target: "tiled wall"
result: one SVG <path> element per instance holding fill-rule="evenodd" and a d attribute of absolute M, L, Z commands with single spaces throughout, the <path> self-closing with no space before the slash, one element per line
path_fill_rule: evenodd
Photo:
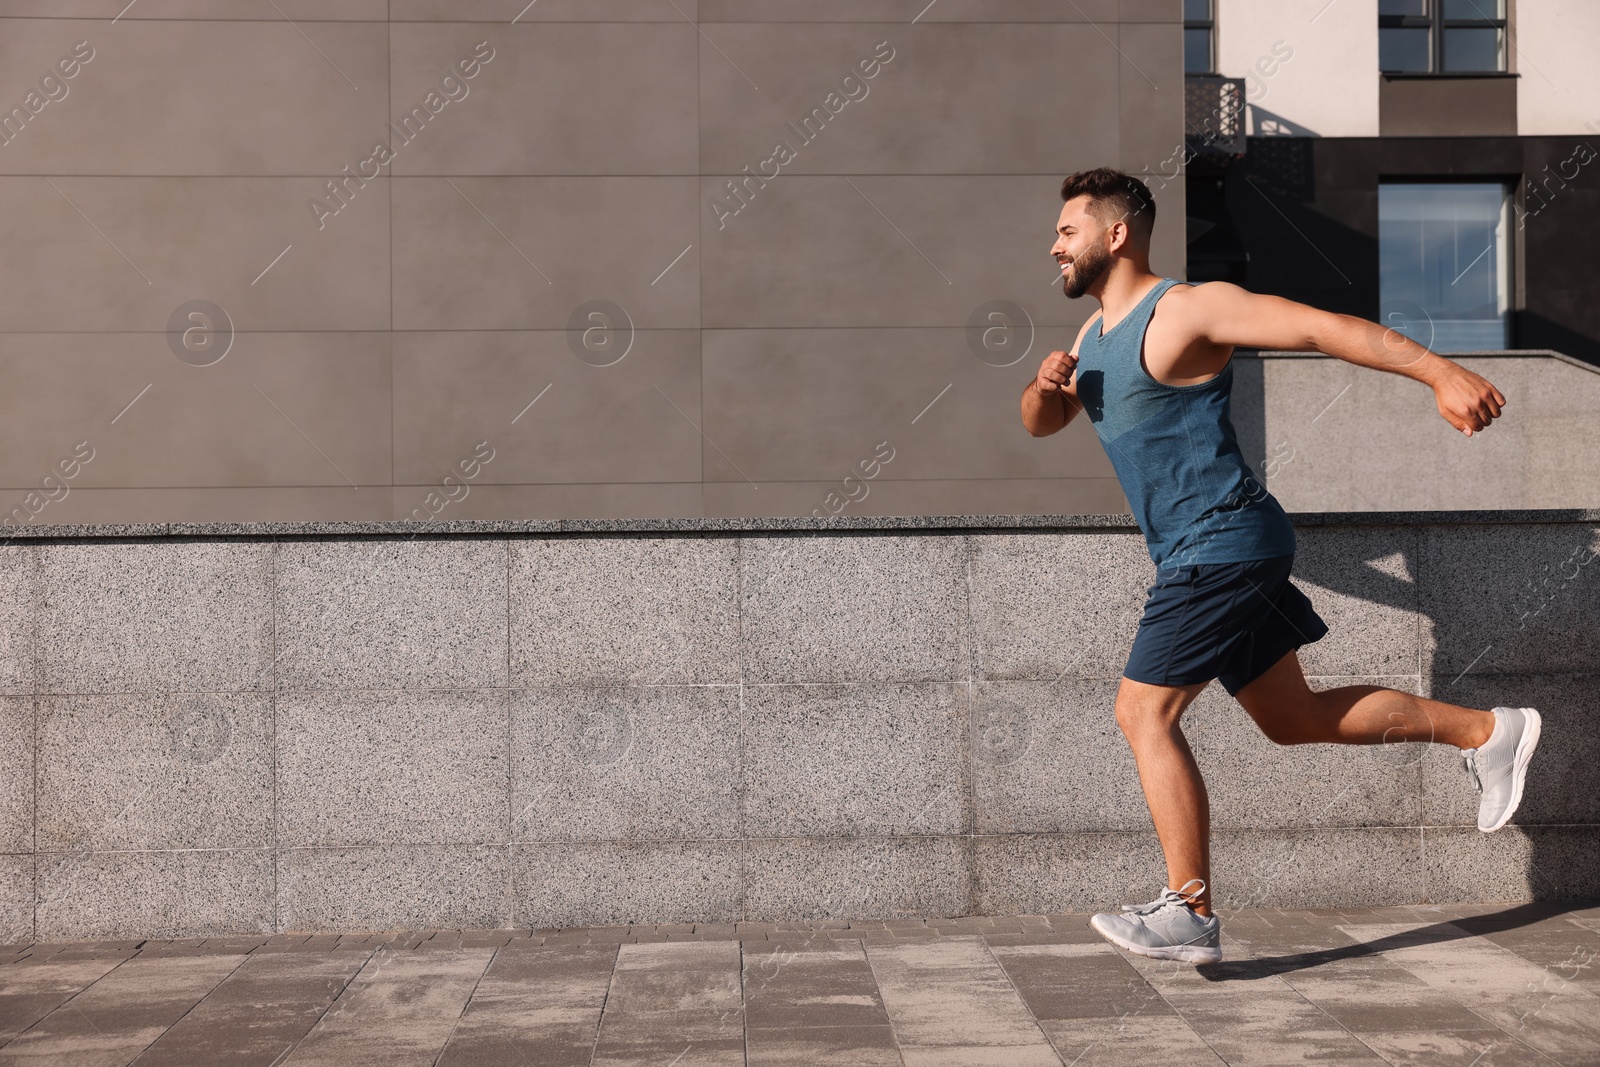
<path fill-rule="evenodd" d="M 1123 510 L 1123 499 L 1088 426 L 1036 440 L 1020 426 L 1018 395 L 1050 348 L 1067 347 L 1090 302 L 1065 300 L 1049 251 L 1063 173 L 1099 164 L 1170 174 L 1182 135 L 1179 3 L 1170 0 L 434 0 L 0 0 L 0 109 L 23 108 L 0 151 L 0 376 L 0 504 L 27 523 L 326 519 L 800 515 L 822 507 L 854 514 L 1090 513 Z M 1157 270 L 1183 272 L 1183 184 L 1160 187 Z M 1024 310 L 1008 350 L 974 348 L 967 324 L 984 304 L 1003 299 Z M 795 155 L 730 218 L 708 204 L 731 177 L 757 172 L 782 140 Z M 28 496 L 80 441 L 95 451 L 78 475 Z M 859 484 L 841 484 L 883 441 L 894 455 Z M 623 309 L 582 347 L 592 300 Z M 829 117 L 809 142 L 794 132 L 815 107 Z M 494 457 L 460 478 L 480 441 Z"/>
<path fill-rule="evenodd" d="M 1093 909 L 1150 896 L 1164 873 L 1133 763 L 1111 714 L 1114 693 L 1151 570 L 1132 531 L 705 533 L 362 539 L 236 537 L 52 541 L 0 551 L 0 939 L 191 935 L 205 932 L 1006 913 Z M 1600 574 L 1600 526 L 1557 523 L 1302 527 L 1295 574 L 1333 630 L 1301 656 L 1316 686 L 1377 682 L 1475 706 L 1534 705 L 1545 713 L 1545 734 L 1516 824 L 1488 837 L 1475 830 L 1475 799 L 1455 749 L 1410 745 L 1273 747 L 1221 691 L 1206 691 L 1184 725 L 1210 783 L 1218 899 L 1229 907 L 1509 900 L 1596 894 L 1600 810 L 1590 772 L 1600 754 Z"/>

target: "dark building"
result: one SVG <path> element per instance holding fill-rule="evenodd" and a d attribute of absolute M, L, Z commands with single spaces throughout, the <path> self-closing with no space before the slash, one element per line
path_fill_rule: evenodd
<path fill-rule="evenodd" d="M 1505 0 L 1384 0 L 1309 7 L 1247 0 L 1186 0 L 1188 273 L 1191 281 L 1226 279 L 1260 291 L 1386 322 L 1441 352 L 1550 348 L 1600 365 L 1600 304 L 1592 297 L 1600 272 L 1593 250 L 1600 244 L 1600 77 L 1575 43 L 1600 39 L 1600 6 L 1555 0 L 1536 5 Z"/>

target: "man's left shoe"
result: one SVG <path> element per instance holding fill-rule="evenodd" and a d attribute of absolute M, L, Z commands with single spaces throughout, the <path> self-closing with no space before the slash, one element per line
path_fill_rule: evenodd
<path fill-rule="evenodd" d="M 1490 737 L 1480 748 L 1463 750 L 1462 754 L 1467 770 L 1481 794 L 1478 827 L 1482 832 L 1493 832 L 1506 824 L 1517 809 L 1522 798 L 1527 766 L 1540 738 L 1542 718 L 1534 708 L 1499 708 L 1492 710 L 1496 721 Z"/>
<path fill-rule="evenodd" d="M 1123 905 L 1121 914 L 1097 913 L 1090 920 L 1091 927 L 1109 942 L 1135 954 L 1156 959 L 1167 959 L 1193 963 L 1219 962 L 1222 958 L 1220 943 L 1220 920 L 1215 916 L 1201 917 L 1186 902 L 1197 895 L 1166 888 L 1156 900 L 1140 905 Z M 1184 890 L 1195 883 L 1197 879 L 1185 884 Z"/>

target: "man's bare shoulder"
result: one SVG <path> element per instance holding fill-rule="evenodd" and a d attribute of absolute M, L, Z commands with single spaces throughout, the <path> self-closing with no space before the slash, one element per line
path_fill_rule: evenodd
<path fill-rule="evenodd" d="M 1171 287 L 1158 303 L 1182 314 L 1197 314 L 1218 310 L 1250 296 L 1249 291 L 1240 286 L 1224 281 L 1209 281 L 1199 283 L 1181 282 Z"/>
<path fill-rule="evenodd" d="M 1242 287 L 1225 281 L 1209 281 L 1200 283 L 1182 282 L 1171 287 L 1157 303 L 1152 322 L 1162 332 L 1170 332 L 1173 337 L 1195 338 L 1208 336 L 1216 323 L 1246 313 L 1253 294 Z"/>

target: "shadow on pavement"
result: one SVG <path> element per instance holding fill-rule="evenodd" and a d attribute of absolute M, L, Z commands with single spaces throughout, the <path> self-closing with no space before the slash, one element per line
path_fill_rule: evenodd
<path fill-rule="evenodd" d="M 1197 965 L 1196 972 L 1209 981 L 1251 981 L 1313 968 L 1338 961 L 1377 955 L 1387 951 L 1449 942 L 1517 928 L 1591 906 L 1583 903 L 1560 904 L 1538 902 L 1513 906 L 1503 911 L 1444 921 L 1367 942 L 1277 956 Z"/>

